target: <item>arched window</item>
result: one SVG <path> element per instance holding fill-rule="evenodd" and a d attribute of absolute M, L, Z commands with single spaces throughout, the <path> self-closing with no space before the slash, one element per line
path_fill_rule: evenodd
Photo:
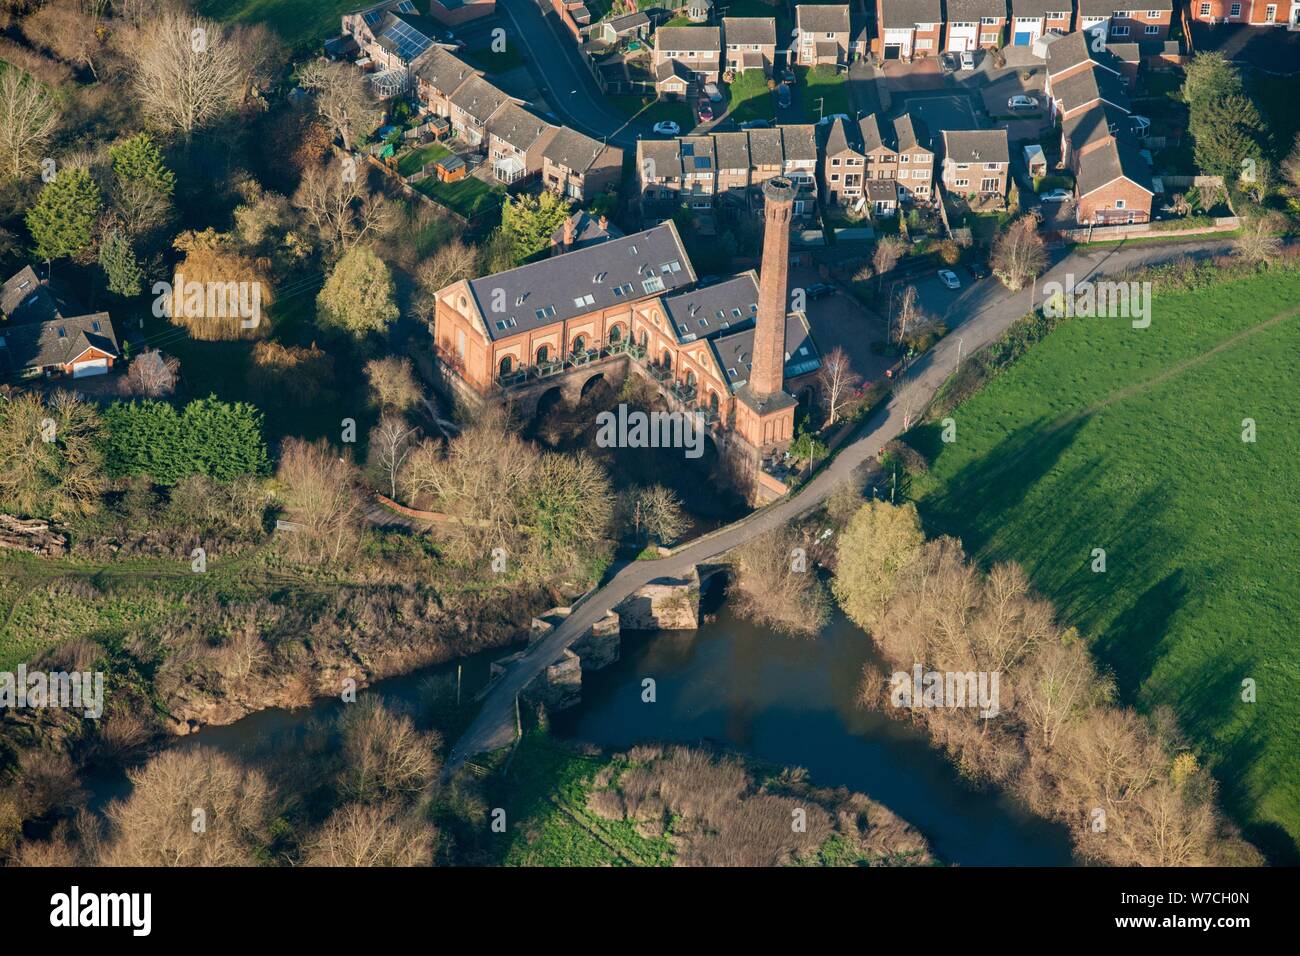
<path fill-rule="evenodd" d="M 514 361 L 513 357 L 509 355 L 504 355 L 499 362 L 499 375 L 503 377 L 510 375 L 514 369 Z"/>
<path fill-rule="evenodd" d="M 608 339 L 611 345 L 619 343 L 622 339 L 623 333 L 622 329 L 620 325 L 615 325 L 610 328 L 608 335 Z"/>
<path fill-rule="evenodd" d="M 640 333 L 640 348 L 648 348 L 649 337 L 648 330 L 642 329 Z"/>
<path fill-rule="evenodd" d="M 579 335 L 574 338 L 572 346 L 572 353 L 576 355 L 583 354 L 586 350 L 586 343 L 585 336 Z"/>
<path fill-rule="evenodd" d="M 536 364 L 546 364 L 549 360 L 549 345 L 541 345 L 536 352 Z"/>
<path fill-rule="evenodd" d="M 697 377 L 693 371 L 688 370 L 686 377 L 686 385 L 690 388 L 695 388 L 697 384 Z"/>
<path fill-rule="evenodd" d="M 719 398 L 717 392 L 710 390 L 709 393 L 709 406 L 712 412 L 716 414 L 719 412 Z"/>
<path fill-rule="evenodd" d="M 670 369 L 672 368 L 672 354 L 668 349 L 664 349 L 661 358 L 661 364 L 663 368 Z"/>

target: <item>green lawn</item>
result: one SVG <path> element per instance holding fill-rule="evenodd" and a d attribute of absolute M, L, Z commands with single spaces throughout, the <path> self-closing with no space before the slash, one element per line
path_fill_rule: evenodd
<path fill-rule="evenodd" d="M 265 23 L 275 31 L 279 37 L 292 47 L 322 41 L 341 32 L 341 16 L 365 5 L 352 0 L 195 0 L 193 6 L 198 13 L 218 20 L 251 23 Z"/>
<path fill-rule="evenodd" d="M 412 149 L 402 154 L 398 160 L 398 172 L 403 176 L 408 176 L 420 170 L 426 165 L 451 154 L 450 150 L 438 143 L 432 143 L 421 147 Z"/>
<path fill-rule="evenodd" d="M 466 52 L 464 58 L 474 66 L 479 68 L 490 74 L 499 74 L 504 73 L 523 65 L 525 61 L 517 46 L 512 44 L 507 46 L 506 51 L 496 52 L 488 48 Z"/>
<path fill-rule="evenodd" d="M 680 101 L 671 102 L 637 95 L 616 95 L 606 97 L 606 102 L 625 115 L 630 118 L 634 117 L 649 124 L 669 120 L 677 122 L 684 134 L 689 133 L 697 124 L 687 103 Z"/>
<path fill-rule="evenodd" d="M 798 93 L 801 98 L 805 122 L 816 123 L 821 117 L 839 113 L 853 116 L 855 111 L 851 107 L 846 74 L 837 72 L 835 68 L 827 66 L 813 67 L 796 67 Z"/>
<path fill-rule="evenodd" d="M 417 183 L 413 187 L 469 220 L 502 205 L 505 194 L 504 188 L 490 185 L 472 176 L 456 182 L 446 183 L 439 182 L 435 176 L 430 177 Z"/>
<path fill-rule="evenodd" d="M 1198 754 L 1209 762 L 1222 786 L 1225 805 L 1253 840 L 1293 860 L 1300 831 L 1300 654 L 1295 631 L 1300 615 L 1300 433 L 1296 428 L 1296 376 L 1300 366 L 1300 272 L 1277 269 L 1267 276 L 1203 288 L 1193 293 L 1155 294 L 1150 328 L 1135 331 L 1128 320 L 1078 319 L 1065 323 L 955 412 L 957 442 L 941 444 L 936 426 L 921 427 L 910 440 L 932 460 L 931 472 L 917 480 L 916 492 L 929 531 L 958 535 L 981 561 L 1017 560 L 1066 619 L 1088 637 L 1101 664 L 1114 672 L 1122 701 L 1141 707 L 1172 706 Z M 1258 704 L 1242 702 L 1242 681 L 1249 678 L 1258 686 Z M 1107 570 L 1094 574 L 1090 567 L 1094 548 L 1106 549 Z M 1256 443 L 1241 440 L 1246 417 L 1258 423 Z M 1234 339 L 1277 315 L 1285 319 Z"/>
<path fill-rule="evenodd" d="M 729 88 L 731 103 L 731 115 L 738 123 L 756 119 L 775 120 L 775 95 L 768 88 L 768 78 L 759 70 L 750 70 L 738 75 Z"/>

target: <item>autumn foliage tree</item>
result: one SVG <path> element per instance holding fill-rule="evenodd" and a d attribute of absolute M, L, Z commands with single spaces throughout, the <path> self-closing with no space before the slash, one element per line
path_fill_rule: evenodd
<path fill-rule="evenodd" d="M 991 269 L 1009 290 L 1018 291 L 1043 272 L 1047 263 L 1046 246 L 1038 230 L 1038 218 L 1031 213 L 1017 219 L 995 239 L 990 260 Z"/>

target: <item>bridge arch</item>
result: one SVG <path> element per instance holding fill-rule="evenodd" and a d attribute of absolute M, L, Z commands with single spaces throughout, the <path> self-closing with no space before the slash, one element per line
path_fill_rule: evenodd
<path fill-rule="evenodd" d="M 543 416 L 558 406 L 562 405 L 565 401 L 564 391 L 561 385 L 557 384 L 545 390 L 537 399 L 535 415 Z"/>

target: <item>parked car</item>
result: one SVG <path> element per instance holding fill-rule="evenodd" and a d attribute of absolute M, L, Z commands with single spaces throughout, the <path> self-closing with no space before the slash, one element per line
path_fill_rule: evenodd
<path fill-rule="evenodd" d="M 707 102 L 700 102 L 698 109 L 698 113 L 700 120 L 706 122 L 711 121 L 714 117 L 714 113 L 711 105 Z"/>
<path fill-rule="evenodd" d="M 1046 203 L 1060 203 L 1068 201 L 1071 197 L 1071 193 L 1067 190 L 1062 188 L 1056 188 L 1044 193 L 1040 193 L 1038 197 L 1041 202 Z"/>
<path fill-rule="evenodd" d="M 710 101 L 716 103 L 721 102 L 723 98 L 719 88 L 716 83 L 711 82 L 704 84 L 703 91 Z"/>
<path fill-rule="evenodd" d="M 785 109 L 789 108 L 791 104 L 791 95 L 790 91 L 791 87 L 787 85 L 780 85 L 777 90 L 778 104 L 780 108 Z"/>
<path fill-rule="evenodd" d="M 680 134 L 680 127 L 675 121 L 661 121 L 653 125 L 653 131 L 657 134 L 669 136 L 676 136 Z"/>
<path fill-rule="evenodd" d="M 946 73 L 955 71 L 958 67 L 958 59 L 952 52 L 945 52 L 940 55 L 941 70 Z"/>
<path fill-rule="evenodd" d="M 976 60 L 974 51 L 967 51 L 961 52 L 960 61 L 960 70 L 969 71 L 976 69 Z"/>
<path fill-rule="evenodd" d="M 834 293 L 835 289 L 832 285 L 826 283 L 818 282 L 810 285 L 805 289 L 806 297 L 810 300 L 818 299 Z"/>
<path fill-rule="evenodd" d="M 848 114 L 838 113 L 825 115 L 819 122 L 820 125 L 829 125 L 837 119 L 839 119 L 847 123 L 851 122 L 851 118 Z"/>
<path fill-rule="evenodd" d="M 1008 101 L 1008 108 L 1012 110 L 1022 110 L 1037 109 L 1039 105 L 1038 98 L 1031 96 L 1022 94 L 1018 94 L 1010 97 Z"/>
<path fill-rule="evenodd" d="M 971 262 L 966 265 L 967 272 L 976 280 L 987 278 L 990 274 L 986 265 L 981 262 Z"/>
<path fill-rule="evenodd" d="M 764 119 L 754 119 L 739 124 L 739 128 L 743 130 L 758 129 L 766 129 L 771 127 L 772 123 Z"/>
<path fill-rule="evenodd" d="M 956 290 L 961 288 L 961 283 L 959 278 L 953 270 L 944 269 L 938 271 L 938 276 L 942 283 L 950 290 Z"/>

